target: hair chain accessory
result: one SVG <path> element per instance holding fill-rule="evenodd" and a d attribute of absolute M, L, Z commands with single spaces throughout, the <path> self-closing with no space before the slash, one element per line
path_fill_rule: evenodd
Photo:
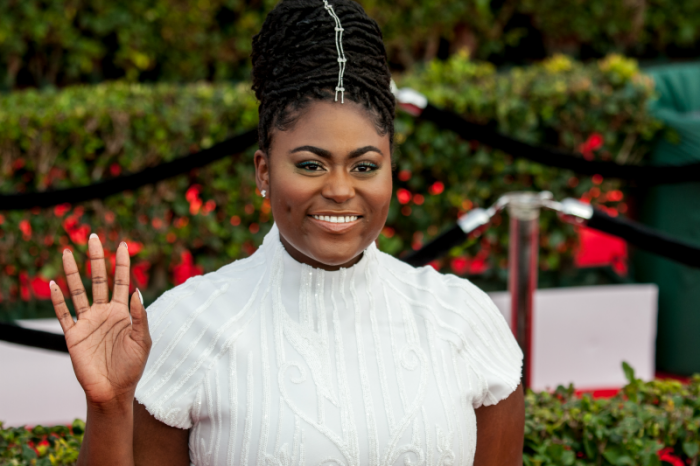
<path fill-rule="evenodd" d="M 344 103 L 344 96 L 343 77 L 347 60 L 344 54 L 342 43 L 342 37 L 344 29 L 342 27 L 340 20 L 334 11 L 332 5 L 328 4 L 328 0 L 323 0 L 325 9 L 327 10 L 335 22 L 335 35 L 336 47 L 338 54 L 339 71 L 338 84 L 335 89 L 336 93 L 335 98 L 336 103 L 338 99 L 338 92 L 341 92 L 341 103 Z"/>

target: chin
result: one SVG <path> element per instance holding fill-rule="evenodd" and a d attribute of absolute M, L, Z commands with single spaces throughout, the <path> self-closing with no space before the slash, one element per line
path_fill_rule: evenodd
<path fill-rule="evenodd" d="M 365 248 L 343 248 L 336 244 L 331 244 L 327 247 L 315 248 L 308 255 L 318 262 L 319 262 L 328 266 L 338 267 L 351 261 L 363 252 Z"/>

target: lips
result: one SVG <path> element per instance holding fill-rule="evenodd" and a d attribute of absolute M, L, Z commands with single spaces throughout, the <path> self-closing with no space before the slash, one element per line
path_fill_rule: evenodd
<path fill-rule="evenodd" d="M 344 215 L 336 214 L 330 215 L 322 214 L 308 216 L 312 223 L 329 233 L 344 233 L 359 224 L 362 217 L 358 215 Z"/>

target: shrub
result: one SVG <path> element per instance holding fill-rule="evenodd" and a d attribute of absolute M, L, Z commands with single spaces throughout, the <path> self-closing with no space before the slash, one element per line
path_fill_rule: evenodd
<path fill-rule="evenodd" d="M 190 2 L 175 0 L 125 0 L 118 2 L 95 0 L 7 0 L 0 3 L 0 89 L 15 89 L 31 86 L 61 86 L 110 80 L 190 82 L 202 79 L 217 81 L 248 76 L 251 36 L 259 31 L 266 14 L 275 4 L 276 0 L 213 0 Z M 487 2 L 472 0 L 403 0 L 399 7 L 391 0 L 366 0 L 361 3 L 381 25 L 392 65 L 407 68 L 418 62 L 467 47 L 478 58 L 519 63 L 556 52 L 564 52 L 596 57 L 612 52 L 620 52 L 649 58 L 698 53 L 697 44 L 700 34 L 700 17 L 697 0 L 609 1 L 540 0 Z"/>
<path fill-rule="evenodd" d="M 697 466 L 700 456 L 700 375 L 695 375 L 687 385 L 672 380 L 645 382 L 635 378 L 632 369 L 625 365 L 629 383 L 615 397 L 608 399 L 594 399 L 588 394 L 577 396 L 573 386 L 559 387 L 552 393 L 527 391 L 525 399 L 525 440 L 523 456 L 525 466 L 619 466 L 626 465 L 661 466 L 661 458 L 672 464 L 686 464 Z M 17 428 L 3 429 L 0 422 L 0 466 L 28 466 L 71 465 L 75 461 L 82 439 L 84 424 L 77 419 L 70 428 L 62 426 L 47 428 L 39 426 L 32 429 Z"/>
<path fill-rule="evenodd" d="M 60 426 L 48 427 L 38 426 L 31 428 L 4 428 L 0 421 L 0 466 L 71 466 L 76 463 L 83 438 L 85 423 L 80 420 L 75 420 L 71 426 Z"/>
<path fill-rule="evenodd" d="M 610 399 L 593 399 L 590 395 L 576 396 L 573 387 L 559 387 L 553 393 L 543 392 L 528 392 L 526 396 L 526 417 L 524 462 L 525 466 L 547 466 L 624 465 L 661 466 L 661 458 L 672 464 L 686 464 L 697 466 L 700 456 L 700 375 L 695 375 L 687 385 L 671 380 L 644 382 L 634 378 L 634 371 L 624 363 L 628 383 L 618 395 Z"/>
<path fill-rule="evenodd" d="M 152 297 L 191 275 L 214 269 L 253 252 L 271 225 L 270 206 L 255 191 L 251 149 L 239 158 L 228 158 L 191 173 L 143 189 L 77 205 L 64 205 L 51 209 L 0 213 L 0 296 L 7 300 L 48 298 L 48 280 L 55 279 L 61 285 L 60 252 L 69 246 L 84 258 L 88 233 L 95 232 L 101 237 L 113 266 L 113 253 L 120 240 L 129 240 L 133 266 L 132 281 Z M 148 85 L 112 83 L 70 88 L 63 91 L 26 91 L 0 97 L 0 193 L 27 192 L 76 186 L 138 170 L 204 147 L 257 124 L 256 102 L 245 84 Z M 652 83 L 638 71 L 634 62 L 615 55 L 586 66 L 559 55 L 538 65 L 497 74 L 492 66 L 459 55 L 446 62 L 434 62 L 414 73 L 396 78 L 400 85 L 408 85 L 426 93 L 432 101 L 529 142 L 582 151 L 586 157 L 631 162 L 641 159 L 658 125 L 648 114 L 645 106 L 652 94 Z M 380 247 L 391 254 L 418 247 L 474 206 L 488 206 L 506 191 L 550 189 L 557 198 L 580 197 L 622 214 L 627 207 L 618 183 L 598 177 L 586 177 L 513 158 L 402 114 L 397 118 L 395 192 L 386 227 L 379 239 Z M 450 266 L 458 274 L 486 273 L 503 281 L 507 251 L 506 225 L 497 217 L 494 229 L 456 249 L 436 267 Z M 542 224 L 541 268 L 562 270 L 577 243 L 573 229 L 545 213 Z"/>

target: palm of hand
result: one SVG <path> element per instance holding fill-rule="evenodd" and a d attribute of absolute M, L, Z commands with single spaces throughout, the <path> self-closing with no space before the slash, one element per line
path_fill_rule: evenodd
<path fill-rule="evenodd" d="M 93 305 L 89 305 L 72 252 L 64 252 L 64 268 L 78 318 L 75 323 L 70 315 L 59 287 L 52 282 L 51 287 L 53 304 L 64 331 L 67 344 L 76 376 L 84 391 L 89 402 L 100 404 L 107 403 L 125 396 L 132 396 L 146 363 L 151 343 L 144 309 L 139 297 L 134 293 L 131 300 L 131 316 L 127 304 L 129 281 L 129 256 L 125 242 L 118 248 L 113 299 L 108 301 L 106 273 L 102 248 L 97 236 L 90 238 L 89 245 L 93 284 Z"/>

